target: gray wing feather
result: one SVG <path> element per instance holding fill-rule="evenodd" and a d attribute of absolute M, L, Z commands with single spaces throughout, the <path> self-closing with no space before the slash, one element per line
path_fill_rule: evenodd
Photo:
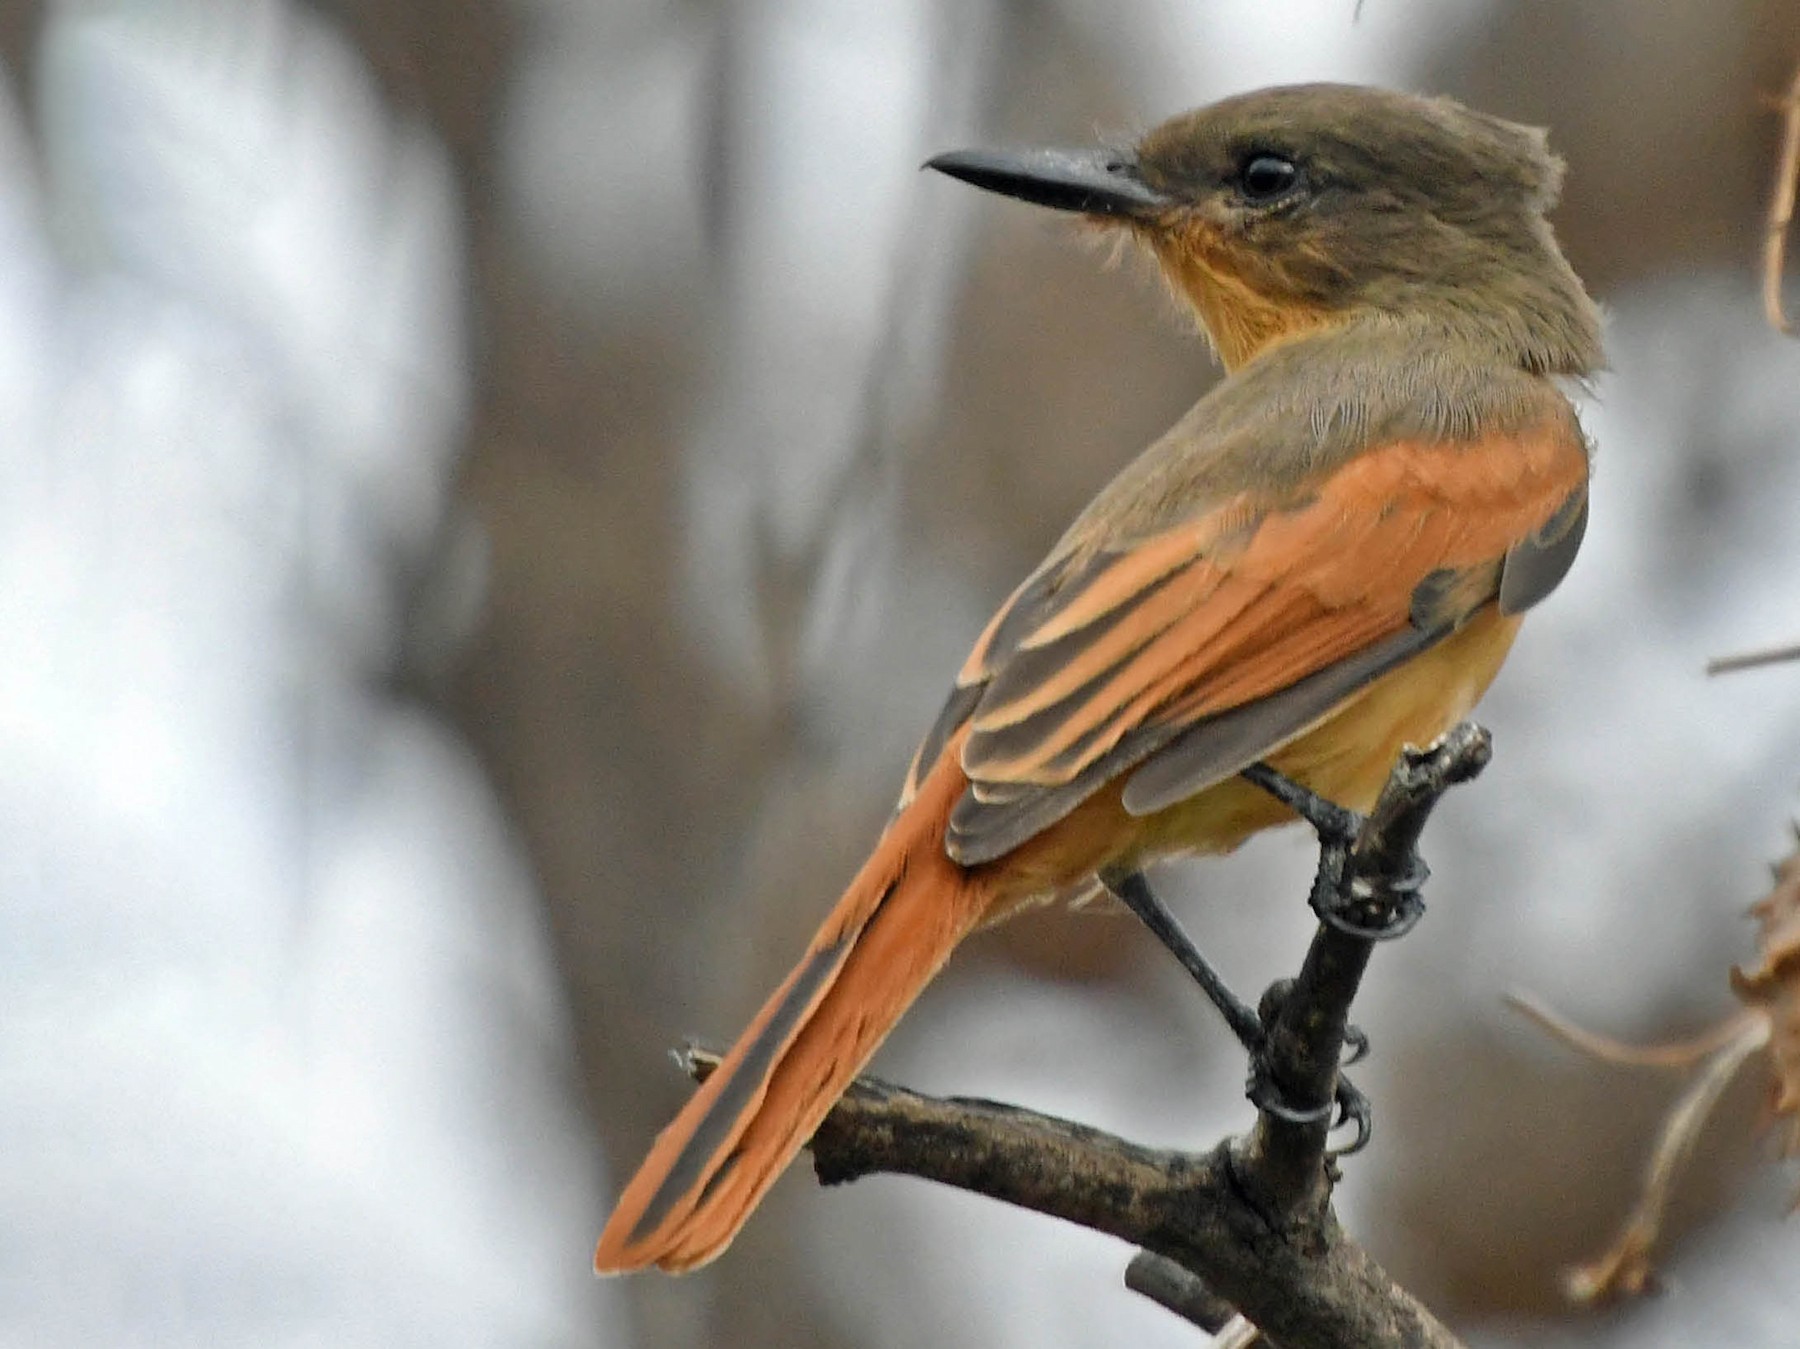
<path fill-rule="evenodd" d="M 1344 700 L 1391 669 L 1446 636 L 1452 628 L 1433 631 L 1405 630 L 1362 650 L 1269 697 L 1198 721 L 1137 769 L 1124 786 L 1122 801 L 1130 815 L 1143 816 L 1162 810 L 1233 775 L 1311 727 Z"/>
<path fill-rule="evenodd" d="M 1500 612 L 1509 615 L 1521 613 L 1538 603 L 1556 588 L 1567 574 L 1583 540 L 1587 521 L 1587 492 L 1585 485 L 1575 491 L 1540 529 L 1508 551 L 1503 562 L 1498 599 Z"/>

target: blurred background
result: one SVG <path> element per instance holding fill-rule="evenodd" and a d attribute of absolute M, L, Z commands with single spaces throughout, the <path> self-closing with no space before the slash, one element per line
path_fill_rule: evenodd
<path fill-rule="evenodd" d="M 1800 348 L 1762 325 L 1755 272 L 1778 130 L 1767 104 L 1800 58 L 1800 4 L 1383 0 L 688 0 L 7 1 L 0 15 L 0 565 L 0 859 L 0 1342 L 19 1345 L 1190 1346 L 1197 1333 L 1122 1288 L 1117 1244 L 920 1183 L 881 1178 L 823 1193 L 798 1166 L 724 1260 L 693 1278 L 593 1282 L 588 1254 L 613 1192 L 687 1091 L 664 1051 L 688 1034 L 728 1039 L 792 959 L 884 821 L 911 750 L 982 621 L 1097 487 L 1216 377 L 1203 347 L 1140 265 L 1110 267 L 1063 222 L 916 172 L 936 149 L 1130 136 L 1175 111 L 1262 84 L 1331 77 L 1446 93 L 1551 131 L 1571 170 L 1557 229 L 1609 316 L 1612 369 L 1583 402 L 1599 451 L 1590 542 L 1484 706 L 1498 760 L 1433 821 L 1431 920 L 1378 959 L 1359 1006 L 1378 1132 L 1338 1193 L 1345 1222 L 1474 1345 L 1790 1345 L 1800 1310 L 1792 1183 L 1756 1136 L 1767 1081 L 1745 1074 L 1681 1187 L 1663 1264 L 1670 1295 L 1610 1312 L 1568 1310 L 1558 1276 L 1610 1239 L 1678 1080 L 1582 1062 L 1500 1008 L 1506 989 L 1526 986 L 1586 1024 L 1635 1040 L 1682 1035 L 1720 1018 L 1800 787 L 1800 678 L 1791 667 L 1706 680 L 1706 658 L 1800 635 Z M 1044 913 L 971 943 L 880 1055 L 878 1070 L 927 1090 L 1011 1098 L 1161 1144 L 1205 1146 L 1246 1122 L 1240 1055 L 1160 951 L 1127 920 Z M 1161 879 L 1202 945 L 1248 993 L 1294 968 L 1307 936 L 1311 843 L 1296 830 Z"/>

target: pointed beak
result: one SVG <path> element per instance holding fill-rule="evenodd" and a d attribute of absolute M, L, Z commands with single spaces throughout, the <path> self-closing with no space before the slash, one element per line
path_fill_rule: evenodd
<path fill-rule="evenodd" d="M 1128 153 L 1101 149 L 1081 150 L 1035 149 L 1015 151 L 972 150 L 947 152 L 930 159 L 925 166 L 981 188 L 1049 208 L 1099 216 L 1141 218 L 1173 203 L 1146 183 L 1139 174 L 1134 157 Z"/>

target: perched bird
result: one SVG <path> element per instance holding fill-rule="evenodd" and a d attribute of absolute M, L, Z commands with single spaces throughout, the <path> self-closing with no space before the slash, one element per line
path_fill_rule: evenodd
<path fill-rule="evenodd" d="M 690 1269 L 716 1258 L 954 946 L 975 928 L 1094 883 L 1144 899 L 1140 867 L 1167 854 L 1224 852 L 1294 813 L 1239 773 L 1258 762 L 1338 805 L 1368 810 L 1403 743 L 1428 741 L 1467 713 L 1500 668 L 1525 612 L 1561 582 L 1585 528 L 1590 452 L 1561 382 L 1591 374 L 1602 362 L 1599 315 L 1546 223 L 1563 171 L 1540 133 L 1443 100 L 1335 84 L 1253 91 L 1168 120 L 1130 149 L 945 153 L 929 167 L 1001 194 L 1084 216 L 1143 243 L 1207 332 L 1228 376 L 1097 495 L 979 636 L 908 773 L 896 815 L 793 971 L 648 1154 L 598 1241 L 596 1270 Z"/>

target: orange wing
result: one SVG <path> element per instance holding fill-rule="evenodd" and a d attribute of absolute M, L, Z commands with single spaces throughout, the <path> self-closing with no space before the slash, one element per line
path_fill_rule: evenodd
<path fill-rule="evenodd" d="M 1218 782 L 1291 739 L 1383 672 L 1444 637 L 1488 602 L 1519 612 L 1553 589 L 1572 560 L 1585 520 L 1587 453 L 1576 429 L 1560 419 L 1534 432 L 1461 443 L 1402 441 L 1360 453 L 1293 500 L 1274 502 L 1241 493 L 1199 517 L 1129 543 L 1069 546 L 1051 557 L 1006 603 L 977 642 L 914 765 L 904 801 L 959 726 L 969 724 L 960 755 L 971 785 L 952 815 L 946 848 L 968 866 L 1001 856 L 1073 810 L 1103 783 L 1138 768 L 1126 791 L 1127 808 L 1144 815 Z"/>

